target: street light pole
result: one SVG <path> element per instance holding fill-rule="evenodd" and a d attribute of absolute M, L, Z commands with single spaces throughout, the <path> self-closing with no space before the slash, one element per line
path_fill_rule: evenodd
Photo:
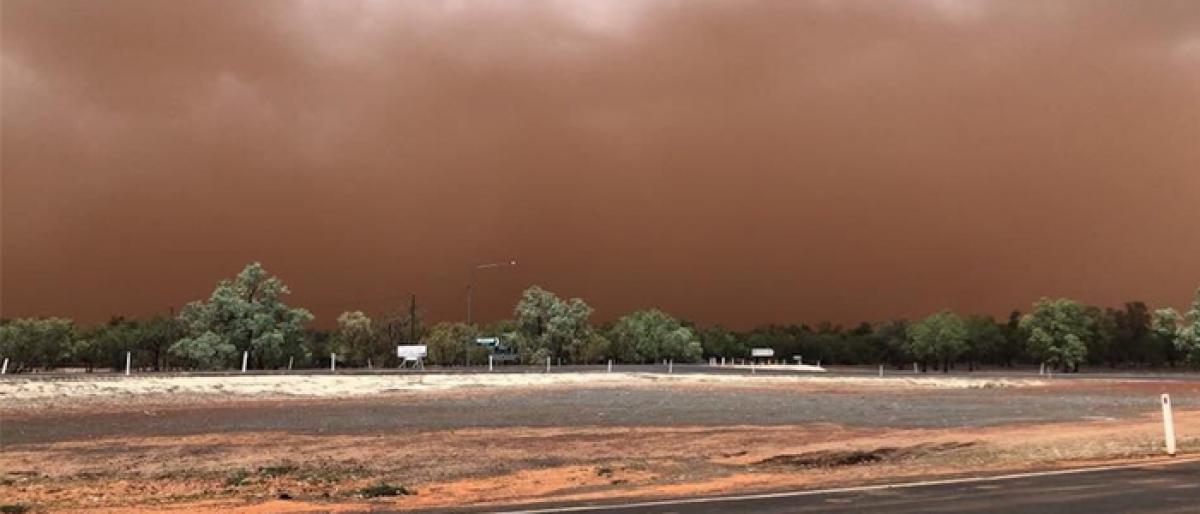
<path fill-rule="evenodd" d="M 473 295 L 476 271 L 480 270 L 511 266 L 516 266 L 518 261 L 514 260 L 505 262 L 497 262 L 477 265 L 471 270 L 469 282 L 467 290 L 467 325 L 472 324 L 473 318 Z"/>

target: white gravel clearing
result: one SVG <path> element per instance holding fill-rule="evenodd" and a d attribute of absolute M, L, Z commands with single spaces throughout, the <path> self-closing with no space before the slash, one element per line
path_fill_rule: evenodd
<path fill-rule="evenodd" d="M 0 379 L 0 398 L 7 403 L 29 401 L 120 398 L 166 395 L 201 395 L 215 397 L 251 396 L 351 397 L 393 392 L 447 391 L 484 388 L 653 386 L 657 384 L 701 384 L 737 386 L 837 386 L 841 385 L 893 389 L 959 389 L 1039 386 L 1045 384 L 1040 380 L 951 377 L 900 377 L 756 376 L 719 374 L 678 374 L 581 372 L 577 373 L 533 374 L 495 373 L 399 375 L 343 375 L 152 377 L 89 379 L 38 380 L 15 378 Z"/>

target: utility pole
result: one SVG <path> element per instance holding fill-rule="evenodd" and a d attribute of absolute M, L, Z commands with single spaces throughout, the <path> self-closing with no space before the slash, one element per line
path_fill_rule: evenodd
<path fill-rule="evenodd" d="M 412 345 L 418 343 L 416 335 L 417 334 L 416 301 L 415 293 L 410 293 L 409 320 L 409 339 L 408 344 Z"/>
<path fill-rule="evenodd" d="M 473 321 L 472 311 L 473 307 L 473 295 L 476 271 L 478 270 L 495 268 L 509 266 L 515 267 L 517 263 L 516 259 L 506 262 L 497 262 L 478 265 L 471 269 L 469 283 L 467 289 L 467 316 L 466 321 L 469 326 Z"/>

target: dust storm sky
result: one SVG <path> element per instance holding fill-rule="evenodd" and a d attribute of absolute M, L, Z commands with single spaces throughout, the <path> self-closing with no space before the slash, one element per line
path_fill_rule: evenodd
<path fill-rule="evenodd" d="M 948 308 L 999 315 L 1046 295 L 1065 295 L 1106 306 L 1140 298 L 1154 305 L 1187 303 L 1200 275 L 1200 1 L 618 1 L 574 2 L 131 1 L 1 0 L 0 290 L 3 317 L 59 314 L 83 321 L 156 313 L 208 294 L 215 282 L 257 259 L 291 285 L 294 302 L 312 308 L 324 325 L 345 308 L 375 311 L 404 303 L 410 291 L 433 320 L 462 319 L 468 273 L 475 263 L 517 258 L 519 268 L 481 272 L 475 310 L 484 321 L 508 315 L 522 287 L 534 283 L 590 302 L 601 320 L 653 305 L 703 324 L 880 320 Z"/>

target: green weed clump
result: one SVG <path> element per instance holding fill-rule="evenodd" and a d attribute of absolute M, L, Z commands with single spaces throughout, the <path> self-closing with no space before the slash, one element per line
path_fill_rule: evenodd
<path fill-rule="evenodd" d="M 232 472 L 227 478 L 224 483 L 227 487 L 237 487 L 245 484 L 250 473 L 243 469 L 239 469 Z"/>
<path fill-rule="evenodd" d="M 379 483 L 363 488 L 358 491 L 359 495 L 366 498 L 385 497 L 403 496 L 415 494 L 415 492 L 411 491 L 403 486 L 398 486 L 385 482 L 379 482 Z"/>

